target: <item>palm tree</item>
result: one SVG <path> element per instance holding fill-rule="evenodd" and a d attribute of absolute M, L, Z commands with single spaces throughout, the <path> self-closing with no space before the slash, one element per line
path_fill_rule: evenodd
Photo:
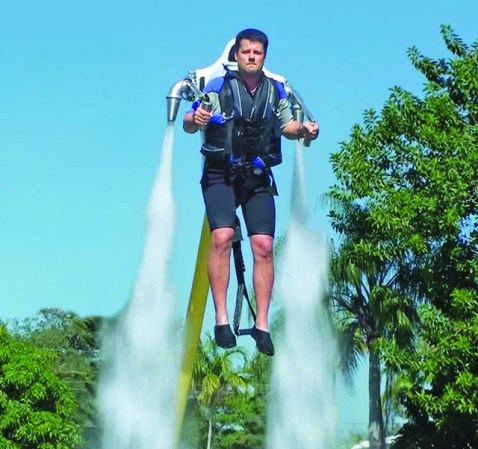
<path fill-rule="evenodd" d="M 248 382 L 245 368 L 247 364 L 247 359 L 245 353 L 241 348 L 225 351 L 218 348 L 214 340 L 208 332 L 205 341 L 201 341 L 198 348 L 197 357 L 192 376 L 192 393 L 199 404 L 206 417 L 208 425 L 207 442 L 207 449 L 211 448 L 214 427 L 216 415 L 229 395 L 239 393 L 247 393 Z"/>
<path fill-rule="evenodd" d="M 356 367 L 358 360 L 368 353 L 369 359 L 369 442 L 371 449 L 385 449 L 385 434 L 381 395 L 382 368 L 380 361 L 380 346 L 384 339 L 396 341 L 400 345 L 409 344 L 412 338 L 412 331 L 415 320 L 415 309 L 410 296 L 403 288 L 402 264 L 394 260 L 379 260 L 371 257 L 367 260 L 357 258 L 354 252 L 354 245 L 349 241 L 343 243 L 339 251 L 333 254 L 331 264 L 331 306 L 333 310 L 341 343 L 342 368 L 349 380 Z"/>

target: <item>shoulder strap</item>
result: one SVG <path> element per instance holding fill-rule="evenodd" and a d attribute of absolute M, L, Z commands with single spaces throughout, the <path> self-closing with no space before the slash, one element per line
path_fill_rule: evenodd
<path fill-rule="evenodd" d="M 278 109 L 279 95 L 277 83 L 273 79 L 266 77 L 268 89 L 267 90 L 267 95 L 266 104 L 263 113 L 263 119 L 270 116 L 272 114 Z"/>
<path fill-rule="evenodd" d="M 225 138 L 224 143 L 226 150 L 226 156 L 228 161 L 232 153 L 232 135 L 233 131 L 234 121 L 232 120 L 234 112 L 233 107 L 233 100 L 234 102 L 231 86 L 231 79 L 227 73 L 224 77 L 224 81 L 221 89 L 219 92 L 218 97 L 221 109 L 222 114 L 225 120 Z"/>
<path fill-rule="evenodd" d="M 274 87 L 274 109 L 277 110 L 279 106 L 280 97 L 279 92 L 278 82 L 275 80 L 273 79 L 271 80 Z"/>
<path fill-rule="evenodd" d="M 219 100 L 222 112 L 225 117 L 230 117 L 233 113 L 233 98 L 231 86 L 231 81 L 229 76 L 224 76 L 224 82 L 222 88 L 219 93 Z"/>

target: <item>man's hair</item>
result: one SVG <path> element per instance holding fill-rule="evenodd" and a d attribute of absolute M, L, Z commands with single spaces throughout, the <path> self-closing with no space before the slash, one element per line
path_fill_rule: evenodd
<path fill-rule="evenodd" d="M 234 46 L 234 50 L 236 54 L 239 49 L 241 41 L 245 39 L 255 42 L 260 42 L 263 46 L 265 56 L 267 53 L 268 43 L 268 39 L 267 35 L 263 32 L 259 30 L 250 28 L 251 29 L 246 29 L 241 31 L 237 34 Z"/>

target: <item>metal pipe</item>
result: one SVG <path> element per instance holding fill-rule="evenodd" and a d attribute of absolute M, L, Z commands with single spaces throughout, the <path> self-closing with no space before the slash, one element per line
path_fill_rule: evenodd
<path fill-rule="evenodd" d="M 182 98 L 182 95 L 187 87 L 185 80 L 180 80 L 173 85 L 170 90 L 166 97 L 167 99 L 167 118 L 168 122 L 174 122 L 176 118 L 178 111 L 180 102 Z"/>

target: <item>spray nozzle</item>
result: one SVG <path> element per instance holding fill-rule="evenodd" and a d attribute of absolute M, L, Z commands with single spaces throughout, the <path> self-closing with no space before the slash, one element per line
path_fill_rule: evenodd
<path fill-rule="evenodd" d="M 292 110 L 295 118 L 301 123 L 305 115 L 310 122 L 316 122 L 313 116 L 305 104 L 299 92 L 294 89 L 290 84 L 287 84 L 286 89 L 288 93 L 290 101 L 292 105 Z M 310 144 L 310 140 L 304 140 L 304 146 L 308 147 Z"/>
<path fill-rule="evenodd" d="M 181 80 L 174 84 L 171 88 L 167 96 L 166 95 L 167 101 L 167 118 L 168 122 L 175 121 L 179 107 L 180 102 L 184 95 L 187 87 L 185 84 L 185 80 Z"/>
<path fill-rule="evenodd" d="M 202 92 L 196 85 L 191 76 L 179 81 L 172 86 L 167 96 L 167 112 L 168 122 L 175 121 L 181 99 L 192 102 L 196 99 L 200 99 L 204 109 L 210 110 L 210 101 L 208 95 Z"/>

